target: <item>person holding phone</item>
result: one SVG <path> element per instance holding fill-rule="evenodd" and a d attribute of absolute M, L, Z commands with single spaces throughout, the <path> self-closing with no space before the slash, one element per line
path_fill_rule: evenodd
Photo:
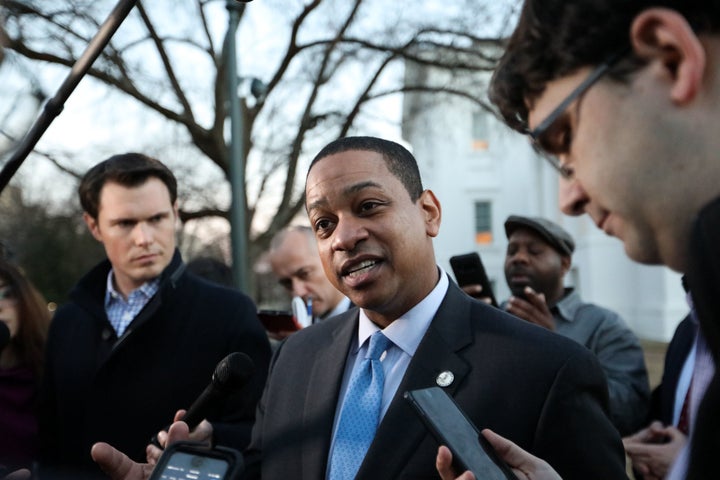
<path fill-rule="evenodd" d="M 643 351 L 638 339 L 617 313 L 594 304 L 583 302 L 576 289 L 565 287 L 565 277 L 570 270 L 575 243 L 571 235 L 559 225 L 544 218 L 509 215 L 504 225 L 508 241 L 504 266 L 505 279 L 513 295 L 500 306 L 513 315 L 574 340 L 590 349 L 597 357 L 607 377 L 612 421 L 622 436 L 633 433 L 645 423 L 650 402 L 650 391 Z M 470 295 L 482 299 L 484 294 L 479 285 L 466 285 L 462 289 Z"/>
<path fill-rule="evenodd" d="M 560 226 L 544 218 L 510 215 L 504 225 L 508 241 L 504 266 L 505 278 L 513 295 L 502 305 L 507 312 L 576 341 L 591 350 L 597 357 L 607 377 L 610 402 L 611 419 L 622 436 L 634 432 L 644 424 L 649 407 L 650 391 L 643 351 L 638 338 L 628 327 L 617 313 L 594 304 L 583 302 L 578 292 L 573 288 L 564 286 L 565 277 L 570 270 L 575 244 L 570 234 Z"/>

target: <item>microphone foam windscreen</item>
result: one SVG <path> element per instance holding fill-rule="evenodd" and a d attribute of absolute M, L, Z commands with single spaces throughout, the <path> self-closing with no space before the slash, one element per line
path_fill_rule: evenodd
<path fill-rule="evenodd" d="M 234 390 L 243 386 L 252 375 L 255 369 L 254 363 L 246 354 L 239 352 L 234 352 L 223 359 L 217 366 L 213 374 L 212 381 L 216 387 L 225 390 Z"/>

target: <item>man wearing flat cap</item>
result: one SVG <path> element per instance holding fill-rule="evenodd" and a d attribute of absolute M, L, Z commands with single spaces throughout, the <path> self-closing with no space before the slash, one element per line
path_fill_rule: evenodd
<path fill-rule="evenodd" d="M 617 313 L 593 304 L 584 303 L 575 289 L 564 287 L 564 277 L 570 269 L 575 244 L 570 234 L 558 225 L 543 218 L 527 217 L 511 215 L 504 224 L 508 242 L 504 267 L 506 279 L 512 295 L 503 306 L 507 311 L 519 317 L 579 342 L 594 352 L 607 376 L 609 390 L 611 418 L 622 435 L 635 431 L 645 422 L 650 394 L 646 368 L 642 350 L 637 338 Z"/>

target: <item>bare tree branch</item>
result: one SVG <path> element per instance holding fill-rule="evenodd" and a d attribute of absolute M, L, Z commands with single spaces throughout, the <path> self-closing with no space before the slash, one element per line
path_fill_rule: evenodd
<path fill-rule="evenodd" d="M 247 52 L 243 55 L 262 55 L 263 76 L 267 81 L 265 94 L 252 99 L 241 98 L 244 133 L 245 177 L 255 196 L 247 205 L 246 217 L 257 233 L 250 239 L 251 255 L 264 250 L 273 234 L 294 219 L 304 206 L 302 165 L 321 143 L 367 127 L 373 110 L 383 99 L 408 93 L 442 94 L 466 99 L 491 111 L 479 88 L 454 82 L 437 86 L 410 81 L 397 74 L 401 65 L 412 63 L 448 74 L 452 78 L 493 69 L 501 41 L 471 22 L 472 18 L 434 15 L 409 21 L 402 8 L 392 9 L 381 0 L 305 0 L 301 2 L 275 2 L 285 10 L 277 12 L 270 29 L 274 40 L 283 39 L 280 46 L 275 42 L 273 51 Z M 186 8 L 176 8 L 169 20 L 162 0 L 140 2 L 136 14 L 125 20 L 131 25 L 120 30 L 87 74 L 108 88 L 126 96 L 172 125 L 177 149 L 192 150 L 186 155 L 198 164 L 216 165 L 227 178 L 229 174 L 227 69 L 230 59 L 227 55 L 228 40 L 240 32 L 230 31 L 218 16 L 223 10 L 219 0 L 196 0 Z M 111 0 L 3 0 L 1 8 L 6 21 L 7 47 L 38 73 L 49 65 L 70 68 L 85 47 Z M 215 185 L 208 185 L 208 195 L 193 195 L 192 209 L 183 204 L 181 218 L 184 222 L 205 217 L 229 218 L 225 210 L 216 206 Z M 260 228 L 257 213 L 268 200 L 278 207 Z M 77 174 L 64 167 L 54 152 L 46 151 L 43 156 L 70 175 Z M 170 139 L 153 139 L 149 149 L 170 148 Z M 509 10 L 499 19 L 501 32 L 516 12 Z M 201 58 L 202 67 L 188 66 L 188 52 L 193 59 Z M 241 30 L 249 17 L 252 4 L 243 10 Z M 369 21 L 374 7 L 384 13 Z M 399 19 L 382 17 L 397 10 Z M 424 8 L 420 3 L 409 2 L 415 10 Z M 114 107 L 103 103 L 98 109 Z"/>

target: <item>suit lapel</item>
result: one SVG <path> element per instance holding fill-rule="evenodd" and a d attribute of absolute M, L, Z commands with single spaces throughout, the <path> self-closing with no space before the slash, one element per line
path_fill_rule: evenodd
<path fill-rule="evenodd" d="M 350 343 L 357 333 L 358 310 L 353 310 L 339 315 L 336 320 L 330 320 L 337 326 L 328 337 L 328 343 L 318 348 L 316 359 L 313 363 L 308 383 L 304 404 L 303 421 L 307 441 L 303 442 L 303 478 L 324 478 L 326 469 L 336 408 Z"/>
<path fill-rule="evenodd" d="M 456 352 L 468 344 L 472 336 L 470 330 L 470 301 L 451 283 L 447 293 L 412 359 L 387 412 L 378 428 L 375 438 L 359 471 L 357 478 L 377 479 L 384 478 L 396 478 L 428 432 L 403 395 L 408 390 L 430 387 L 436 385 L 438 375 L 442 372 L 452 372 L 454 379 L 445 389 L 452 397 L 457 387 L 470 372 L 470 366 Z M 394 455 L 387 455 L 391 450 Z"/>

